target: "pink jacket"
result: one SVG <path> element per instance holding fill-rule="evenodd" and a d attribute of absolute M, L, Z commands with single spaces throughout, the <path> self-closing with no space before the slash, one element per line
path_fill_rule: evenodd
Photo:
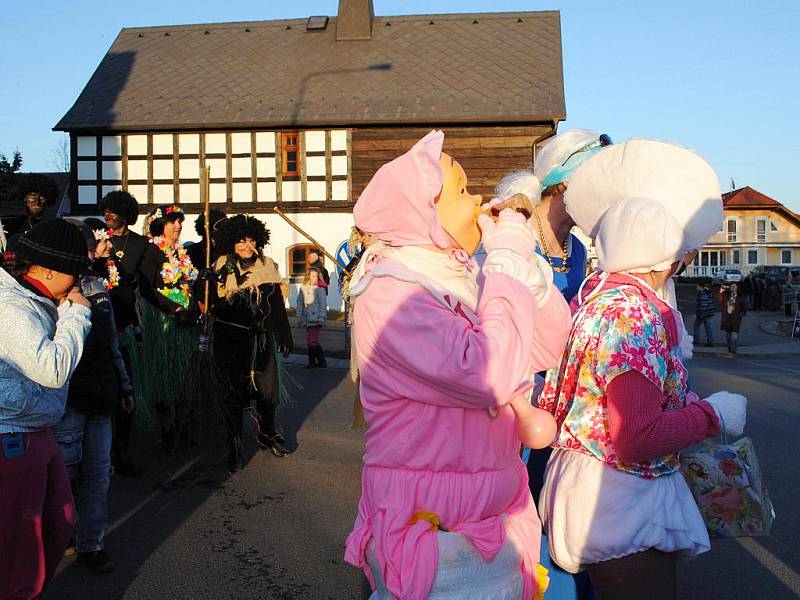
<path fill-rule="evenodd" d="M 410 526 L 411 517 L 420 510 L 434 512 L 446 529 L 466 535 L 488 562 L 497 554 L 508 533 L 524 556 L 521 566 L 526 579 L 526 598 L 533 597 L 541 527 L 529 489 L 526 469 L 521 461 L 515 413 L 507 404 L 516 389 L 534 372 L 555 366 L 565 345 L 569 325 L 567 305 L 556 291 L 541 309 L 528 289 L 513 278 L 497 273 L 487 276 L 476 316 L 462 305 L 463 316 L 449 310 L 419 285 L 388 278 L 375 279 L 355 304 L 355 342 L 361 370 L 361 397 L 368 426 L 362 480 L 362 495 L 355 527 L 347 540 L 346 561 L 363 569 L 366 544 L 372 539 L 387 587 L 399 600 L 426 598 L 435 577 L 438 558 L 437 540 L 426 520 Z M 486 407 L 501 406 L 497 418 L 491 418 Z"/>

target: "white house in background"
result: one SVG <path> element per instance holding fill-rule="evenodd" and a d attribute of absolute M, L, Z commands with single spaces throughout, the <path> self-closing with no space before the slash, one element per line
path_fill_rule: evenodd
<path fill-rule="evenodd" d="M 699 251 L 697 258 L 687 270 L 686 276 L 714 276 L 723 267 L 739 269 L 745 275 L 759 266 L 800 265 L 800 217 L 782 204 L 750 187 L 746 186 L 723 194 L 724 217 L 722 230 L 710 238 L 709 242 Z"/>
<path fill-rule="evenodd" d="M 178 202 L 189 215 L 200 213 L 200 171 L 211 167 L 211 203 L 228 213 L 247 212 L 264 220 L 271 231 L 270 254 L 290 281 L 296 284 L 306 270 L 311 245 L 272 212 L 277 205 L 333 254 L 351 233 L 353 204 L 379 166 L 401 154 L 433 127 L 445 130 L 445 149 L 462 161 L 474 191 L 488 196 L 505 172 L 532 166 L 535 143 L 554 135 L 558 122 L 565 118 L 559 13 L 555 11 L 375 17 L 371 0 L 340 0 L 339 17 L 123 29 L 73 105 L 54 129 L 70 133 L 72 164 L 70 187 L 71 215 L 97 215 L 99 200 L 111 190 L 126 188 L 144 205 Z M 331 309 L 342 306 L 335 284 L 328 295 Z M 190 239 L 193 227 L 183 229 Z"/>

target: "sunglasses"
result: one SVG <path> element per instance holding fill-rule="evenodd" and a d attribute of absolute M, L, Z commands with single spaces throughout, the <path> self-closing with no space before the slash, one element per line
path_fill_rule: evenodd
<path fill-rule="evenodd" d="M 612 139 L 606 134 L 601 134 L 598 139 L 578 149 L 568 156 L 561 164 L 562 168 L 574 155 L 586 152 L 598 147 L 604 147 L 613 145 Z"/>

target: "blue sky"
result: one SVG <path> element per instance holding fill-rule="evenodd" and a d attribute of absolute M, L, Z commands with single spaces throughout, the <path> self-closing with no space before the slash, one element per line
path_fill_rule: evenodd
<path fill-rule="evenodd" d="M 798 180 L 800 149 L 800 40 L 796 28 L 800 18 L 800 2 L 719 0 L 654 2 L 626 1 L 439 0 L 432 2 L 409 0 L 374 0 L 378 15 L 560 9 L 568 118 L 561 128 L 588 127 L 608 132 L 616 141 L 640 135 L 676 141 L 698 150 L 715 166 L 725 191 L 733 178 L 738 188 L 748 184 L 800 212 L 800 184 Z M 22 151 L 26 170 L 51 170 L 51 153 L 62 135 L 50 130 L 74 101 L 122 27 L 303 17 L 313 14 L 336 14 L 337 0 L 298 0 L 290 2 L 238 0 L 234 2 L 153 0 L 119 3 L 95 0 L 39 0 L 35 2 L 13 2 L 4 7 L 0 31 L 0 152 Z"/>

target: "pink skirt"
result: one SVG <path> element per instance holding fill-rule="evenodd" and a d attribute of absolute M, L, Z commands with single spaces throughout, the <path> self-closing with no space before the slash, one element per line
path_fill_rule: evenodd
<path fill-rule="evenodd" d="M 317 325 L 315 326 L 308 326 L 306 329 L 306 341 L 309 348 L 321 345 L 320 344 L 320 336 L 321 326 Z"/>

